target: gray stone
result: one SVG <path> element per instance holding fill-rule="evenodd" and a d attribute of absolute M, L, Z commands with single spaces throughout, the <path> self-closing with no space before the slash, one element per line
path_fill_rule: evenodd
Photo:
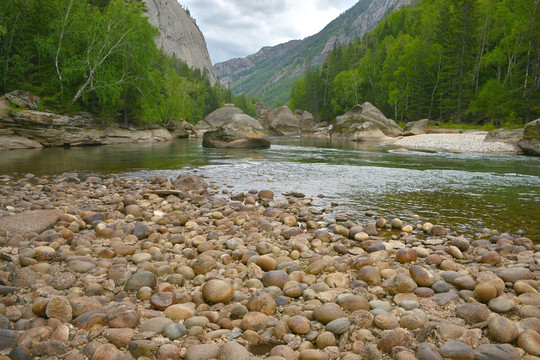
<path fill-rule="evenodd" d="M 503 281 L 508 282 L 515 282 L 519 280 L 526 280 L 533 279 L 533 273 L 529 269 L 520 267 L 510 267 L 512 268 L 507 268 L 500 270 L 497 274 Z"/>
<path fill-rule="evenodd" d="M 287 106 L 282 106 L 275 109 L 268 111 L 264 119 L 264 125 L 271 131 L 276 132 L 281 135 L 286 134 L 299 134 L 301 130 L 300 120 L 295 116 Z"/>
<path fill-rule="evenodd" d="M 186 327 L 182 324 L 178 323 L 172 323 L 167 325 L 164 329 L 163 333 L 165 336 L 171 340 L 176 340 L 183 336 L 187 333 Z"/>
<path fill-rule="evenodd" d="M 37 233 L 39 234 L 50 228 L 56 224 L 58 220 L 58 217 L 63 213 L 59 210 L 34 210 L 30 211 L 27 211 L 13 215 L 0 217 L 0 230 L 6 231 L 13 234 L 19 234 L 23 235 L 29 233 Z"/>
<path fill-rule="evenodd" d="M 153 332 L 157 334 L 161 334 L 168 325 L 173 324 L 173 320 L 170 319 L 165 317 L 157 317 L 146 320 L 142 325 L 141 324 L 139 331 L 142 332 L 147 332 L 145 331 Z"/>
<path fill-rule="evenodd" d="M 213 148 L 266 148 L 270 147 L 270 141 L 266 131 L 259 122 L 247 115 L 243 114 L 238 114 L 233 116 L 232 120 L 215 130 L 207 131 L 203 136 L 203 146 Z"/>
<path fill-rule="evenodd" d="M 428 130 L 429 121 L 428 119 L 425 119 L 416 121 L 410 122 L 408 122 L 405 126 L 403 130 L 403 135 L 406 136 L 410 136 L 417 135 L 426 134 Z"/>
<path fill-rule="evenodd" d="M 218 354 L 218 360 L 249 360 L 251 356 L 248 350 L 243 346 L 235 342 L 230 342 L 220 347 Z"/>
<path fill-rule="evenodd" d="M 521 359 L 520 353 L 516 348 L 511 345 L 507 344 L 485 344 L 479 346 L 474 350 L 475 360 L 517 360 Z"/>
<path fill-rule="evenodd" d="M 456 307 L 456 313 L 457 317 L 464 319 L 467 323 L 467 324 L 471 325 L 482 322 L 487 320 L 491 312 L 490 311 L 487 306 L 477 303 L 468 303 Z"/>
<path fill-rule="evenodd" d="M 222 107 L 217 109 L 208 115 L 201 121 L 196 124 L 196 129 L 201 130 L 213 130 L 218 128 L 222 126 L 232 119 L 234 115 L 243 114 L 245 113 L 242 110 L 234 106 L 234 104 L 226 104 Z"/>
<path fill-rule="evenodd" d="M 377 108 L 367 101 L 365 104 L 355 106 L 349 111 L 343 115 L 336 117 L 335 124 L 331 132 L 331 137 L 344 137 L 351 140 L 361 141 L 372 140 L 380 140 L 386 137 L 396 137 L 402 135 L 402 129 L 392 120 L 387 119 Z"/>
<path fill-rule="evenodd" d="M 147 238 L 152 232 L 152 230 L 149 226 L 145 224 L 140 222 L 135 222 L 135 227 L 133 231 L 133 235 L 137 237 L 140 240 Z"/>
<path fill-rule="evenodd" d="M 152 272 L 146 271 L 140 271 L 130 276 L 124 287 L 124 290 L 129 291 L 138 291 L 141 287 L 147 286 L 153 289 L 156 285 L 156 276 Z"/>
<path fill-rule="evenodd" d="M 186 360 L 205 360 L 217 358 L 219 353 L 219 348 L 217 345 L 209 344 L 202 345 L 197 345 L 190 347 L 187 351 L 186 356 Z"/>
<path fill-rule="evenodd" d="M 442 356 L 439 353 L 435 345 L 434 345 L 430 343 L 421 343 L 418 347 L 416 351 L 416 357 L 420 360 L 443 360 Z"/>
<path fill-rule="evenodd" d="M 525 125 L 523 134 L 523 138 L 518 142 L 518 146 L 527 154 L 531 155 L 540 156 L 540 119 L 537 119 Z"/>
<path fill-rule="evenodd" d="M 514 306 L 514 304 L 506 298 L 504 297 L 499 297 L 489 300 L 488 305 L 488 307 L 493 311 L 499 313 L 506 313 L 506 312 L 511 310 Z"/>
<path fill-rule="evenodd" d="M 0 330 L 0 351 L 13 348 L 16 344 L 18 337 L 18 336 L 17 332 L 11 330 L 1 329 Z"/>
<path fill-rule="evenodd" d="M 474 360 L 474 351 L 472 347 L 462 342 L 452 340 L 447 342 L 442 345 L 439 351 L 441 355 L 445 358 L 449 359 L 470 360 Z"/>
<path fill-rule="evenodd" d="M 335 335 L 340 335 L 348 330 L 350 326 L 350 321 L 346 318 L 339 318 L 330 322 L 326 325 L 325 329 Z"/>

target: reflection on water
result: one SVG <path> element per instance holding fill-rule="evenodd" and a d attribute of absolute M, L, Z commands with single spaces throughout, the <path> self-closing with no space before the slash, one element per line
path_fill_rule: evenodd
<path fill-rule="evenodd" d="M 270 149 L 247 150 L 229 149 L 206 149 L 201 147 L 200 140 L 181 140 L 164 143 L 119 145 L 62 149 L 0 151 L 0 173 L 21 176 L 26 173 L 41 175 L 51 175 L 73 170 L 81 174 L 96 174 L 125 173 L 138 176 L 152 176 L 160 172 L 173 178 L 182 172 L 195 170 L 219 184 L 226 181 L 235 193 L 252 189 L 271 189 L 277 194 L 294 190 L 315 197 L 315 205 L 326 206 L 332 201 L 340 201 L 339 210 L 355 214 L 360 221 L 367 211 L 382 216 L 393 214 L 408 220 L 414 213 L 421 215 L 423 220 L 448 225 L 458 230 L 475 230 L 487 227 L 507 231 L 524 230 L 530 237 L 540 240 L 540 158 L 510 155 L 457 154 L 426 152 L 396 153 L 383 145 L 304 138 L 275 138 Z M 324 194 L 326 198 L 317 198 L 317 194 Z"/>

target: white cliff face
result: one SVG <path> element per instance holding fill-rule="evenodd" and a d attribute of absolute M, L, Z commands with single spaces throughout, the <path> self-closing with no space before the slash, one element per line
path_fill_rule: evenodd
<path fill-rule="evenodd" d="M 173 56 L 186 62 L 190 67 L 195 68 L 207 73 L 211 83 L 215 85 L 217 78 L 213 69 L 204 37 L 194 21 L 184 10 L 177 0 L 143 0 L 146 5 L 149 22 L 160 30 L 160 35 L 157 41 L 157 46 L 168 55 Z"/>

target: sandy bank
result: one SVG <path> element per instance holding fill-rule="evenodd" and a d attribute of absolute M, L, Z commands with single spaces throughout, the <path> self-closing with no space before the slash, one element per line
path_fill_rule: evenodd
<path fill-rule="evenodd" d="M 509 153 L 514 154 L 521 153 L 520 149 L 510 144 L 501 142 L 484 142 L 487 132 L 473 132 L 475 133 L 453 134 L 428 134 L 406 137 L 389 142 L 390 144 L 406 148 L 410 150 L 420 150 L 446 152 L 467 153 Z"/>

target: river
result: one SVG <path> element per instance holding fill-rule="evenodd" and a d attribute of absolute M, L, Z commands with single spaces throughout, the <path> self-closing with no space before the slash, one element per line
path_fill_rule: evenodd
<path fill-rule="evenodd" d="M 209 149 L 201 148 L 201 141 L 196 139 L 177 140 L 166 143 L 115 145 L 106 146 L 0 151 L 0 174 L 22 176 L 27 173 L 38 175 L 53 175 L 74 171 L 82 175 L 105 175 L 113 173 L 142 177 L 153 176 L 160 173 L 173 178 L 183 172 L 196 172 L 233 193 L 245 192 L 251 189 L 271 189 L 278 195 L 293 191 L 300 192 L 314 199 L 313 205 L 329 208 L 331 202 L 339 202 L 332 215 L 343 212 L 356 221 L 367 221 L 372 218 L 398 216 L 406 223 L 414 222 L 413 214 L 419 215 L 421 220 L 444 225 L 461 233 L 474 233 L 486 228 L 522 233 L 536 241 L 540 241 L 540 158 L 512 155 L 463 154 L 424 152 L 396 153 L 390 148 L 381 145 L 313 138 L 288 137 L 272 139 L 272 148 L 263 150 Z"/>

